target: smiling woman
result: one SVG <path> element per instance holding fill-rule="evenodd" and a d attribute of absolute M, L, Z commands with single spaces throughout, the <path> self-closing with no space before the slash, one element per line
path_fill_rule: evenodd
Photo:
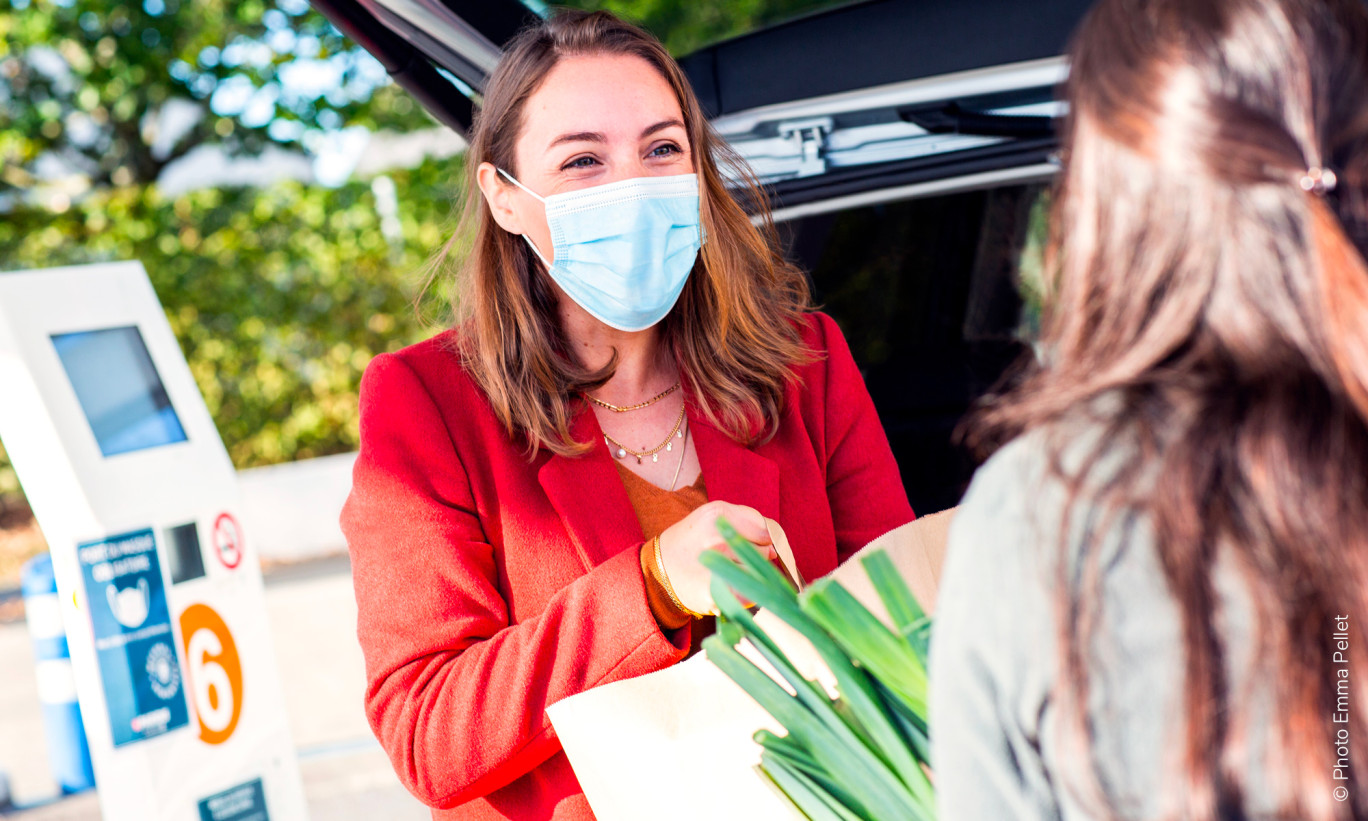
<path fill-rule="evenodd" d="M 442 818 L 593 818 L 544 711 L 550 704 L 595 686 L 665 668 L 689 654 L 712 628 L 708 576 L 697 557 L 723 545 L 715 521 L 723 515 L 747 538 L 771 551 L 766 518 L 784 524 L 801 575 L 814 579 L 877 536 L 913 518 L 887 441 L 841 332 L 829 318 L 810 310 L 806 279 L 781 256 L 764 211 L 759 229 L 724 183 L 719 162 L 750 178 L 709 128 L 678 66 L 652 37 L 604 13 L 570 12 L 527 31 L 513 41 L 487 86 L 468 152 L 470 253 L 457 275 L 458 325 L 431 341 L 373 360 L 361 389 L 361 449 L 343 522 L 352 554 L 361 642 L 367 658 L 369 718 L 403 781 Z"/>

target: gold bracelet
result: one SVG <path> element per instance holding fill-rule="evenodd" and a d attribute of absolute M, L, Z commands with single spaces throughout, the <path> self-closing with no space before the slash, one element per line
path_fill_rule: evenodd
<path fill-rule="evenodd" d="M 653 540 L 653 551 L 656 569 L 658 570 L 660 579 L 671 602 L 682 612 L 693 618 L 702 618 L 706 615 L 693 610 L 684 605 L 675 592 L 663 565 L 661 550 L 660 536 L 656 535 Z"/>

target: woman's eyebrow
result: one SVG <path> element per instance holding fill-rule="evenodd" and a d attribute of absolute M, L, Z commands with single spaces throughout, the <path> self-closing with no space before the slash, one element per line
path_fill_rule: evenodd
<path fill-rule="evenodd" d="M 569 142 L 593 142 L 602 143 L 607 141 L 605 135 L 599 132 L 574 132 L 560 135 L 553 140 L 548 146 L 548 148 Z"/>
<path fill-rule="evenodd" d="M 607 142 L 606 136 L 600 132 L 591 132 L 585 131 L 566 133 L 558 136 L 549 144 L 548 148 L 571 142 L 588 142 L 603 143 Z M 683 122 L 678 119 L 669 119 L 654 124 L 644 129 L 641 133 L 641 138 L 643 139 L 657 132 L 670 127 L 684 128 Z"/>
<path fill-rule="evenodd" d="M 678 119 L 671 119 L 659 122 L 644 129 L 641 135 L 643 139 L 657 132 L 670 127 L 676 126 L 682 129 L 684 126 L 683 122 Z"/>

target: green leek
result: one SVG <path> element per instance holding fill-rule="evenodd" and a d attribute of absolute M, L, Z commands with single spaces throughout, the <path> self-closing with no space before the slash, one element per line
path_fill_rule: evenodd
<path fill-rule="evenodd" d="M 894 626 L 891 630 L 837 582 L 824 578 L 799 594 L 786 578 L 724 520 L 718 526 L 736 560 L 711 552 L 701 559 L 713 574 L 712 592 L 719 611 L 718 632 L 703 642 L 708 658 L 778 721 L 785 735 L 760 730 L 754 737 L 763 750 L 758 770 L 810 821 L 935 821 L 934 794 L 928 773 L 930 739 L 927 718 L 927 661 L 930 621 L 885 553 L 875 552 L 862 562 Z M 831 671 L 836 683 L 835 698 L 818 682 L 805 678 L 757 623 L 741 599 L 768 610 L 807 638 Z M 782 686 L 735 648 L 747 640 L 793 692 Z"/>

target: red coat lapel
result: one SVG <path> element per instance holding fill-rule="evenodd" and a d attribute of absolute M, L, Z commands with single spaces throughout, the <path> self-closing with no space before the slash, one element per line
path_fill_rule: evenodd
<path fill-rule="evenodd" d="M 623 485 L 604 443 L 601 430 L 593 413 L 585 409 L 571 423 L 571 432 L 576 440 L 593 442 L 592 450 L 581 457 L 568 457 L 552 454 L 538 471 L 538 480 L 579 552 L 588 571 L 624 549 L 642 541 L 642 532 Z"/>
<path fill-rule="evenodd" d="M 709 499 L 757 508 L 766 517 L 779 519 L 779 469 L 774 461 L 741 445 L 716 428 L 696 411 L 695 405 L 691 403 L 689 409 L 689 423 Z"/>

